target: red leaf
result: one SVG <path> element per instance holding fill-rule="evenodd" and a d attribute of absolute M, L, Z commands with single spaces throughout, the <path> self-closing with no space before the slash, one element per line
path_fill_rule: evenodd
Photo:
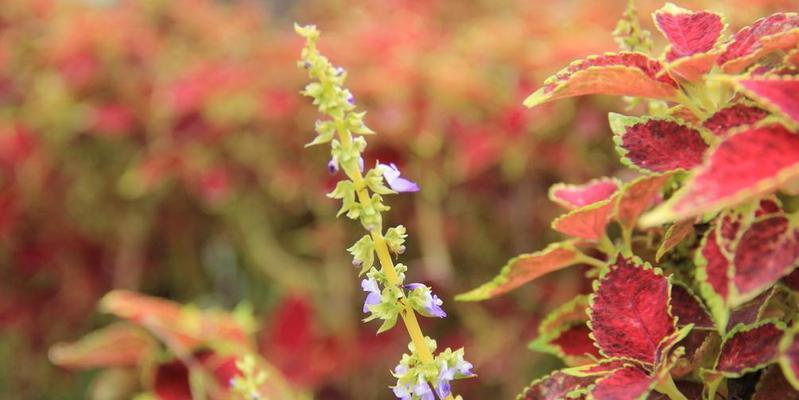
<path fill-rule="evenodd" d="M 601 400 L 637 399 L 651 391 L 655 385 L 655 379 L 640 368 L 635 366 L 628 366 L 611 373 L 606 377 L 599 379 L 591 392 L 593 400 Z"/>
<path fill-rule="evenodd" d="M 653 365 L 658 357 L 658 351 L 661 341 L 676 331 L 676 320 L 669 313 L 669 298 L 670 286 L 668 280 L 650 267 L 643 265 L 638 260 L 630 260 L 619 257 L 615 264 L 611 265 L 608 273 L 600 280 L 593 296 L 590 323 L 594 338 L 603 354 L 609 357 L 623 357 L 632 358 Z"/>
<path fill-rule="evenodd" d="M 775 112 L 786 116 L 799 124 L 799 77 L 787 77 L 743 79 L 737 82 L 748 95 L 766 107 Z"/>
<path fill-rule="evenodd" d="M 793 270 L 799 257 L 799 232 L 791 228 L 787 218 L 778 215 L 769 217 L 752 224 L 741 238 L 736 248 L 734 260 L 735 272 L 734 282 L 738 292 L 738 296 L 744 301 L 755 296 Z"/>
<path fill-rule="evenodd" d="M 575 62 L 546 81 L 544 86 L 524 100 L 524 106 L 531 107 L 550 101 L 563 98 L 592 94 L 600 94 L 671 99 L 677 94 L 677 83 L 667 74 L 662 73 L 663 67 L 660 62 L 639 53 L 609 53 L 604 55 L 590 57 L 584 60 Z"/>
<path fill-rule="evenodd" d="M 799 336 L 797 336 L 797 332 L 799 329 L 799 324 L 794 324 L 789 331 L 786 332 L 779 344 L 779 362 L 784 375 L 795 389 L 799 390 Z"/>
<path fill-rule="evenodd" d="M 622 157 L 622 162 L 634 168 L 646 171 L 663 172 L 679 169 L 689 170 L 701 164 L 704 154 L 708 147 L 697 130 L 672 120 L 650 119 L 627 117 L 619 114 L 611 113 L 609 117 L 617 148 Z"/>
<path fill-rule="evenodd" d="M 748 326 L 740 325 L 726 336 L 721 348 L 715 369 L 729 377 L 738 377 L 755 370 L 762 368 L 776 359 L 778 352 L 778 345 L 785 329 L 781 322 L 766 322 Z"/>
<path fill-rule="evenodd" d="M 770 125 L 761 127 L 752 128 L 728 138 L 715 149 L 702 167 L 698 169 L 693 178 L 668 201 L 642 218 L 642 225 L 652 226 L 673 220 L 681 219 L 721 208 L 735 205 L 745 201 L 774 191 L 787 181 L 799 175 L 799 136 L 790 132 L 780 125 Z"/>
<path fill-rule="evenodd" d="M 733 37 L 717 60 L 717 64 L 727 73 L 738 73 L 753 63 L 759 58 L 773 50 L 791 48 L 799 38 L 796 28 L 799 28 L 799 16 L 793 13 L 778 13 L 762 18 L 751 25 L 740 30 Z"/>
<path fill-rule="evenodd" d="M 715 135 L 719 137 L 724 137 L 730 129 L 741 126 L 753 124 L 768 116 L 768 112 L 760 108 L 743 104 L 736 104 L 720 110 L 704 121 L 703 126 L 709 130 Z"/>
<path fill-rule="evenodd" d="M 494 297 L 507 292 L 548 273 L 579 263 L 582 255 L 569 241 L 549 245 L 546 249 L 535 253 L 523 254 L 509 260 L 494 279 L 468 292 L 456 296 L 456 300 L 463 301 L 478 301 Z"/>
<path fill-rule="evenodd" d="M 572 326 L 564 331 L 551 341 L 552 345 L 557 346 L 566 357 L 580 357 L 590 355 L 600 359 L 599 351 L 594 345 L 589 335 L 591 331 L 586 324 Z"/>
<path fill-rule="evenodd" d="M 618 189 L 620 185 L 618 180 L 611 178 L 600 178 L 592 180 L 587 183 L 580 185 L 575 185 L 560 183 L 551 186 L 549 190 L 549 196 L 552 201 L 568 209 L 573 209 L 585 206 L 610 198 Z"/>
<path fill-rule="evenodd" d="M 670 226 L 665 233 L 662 241 L 656 253 L 655 260 L 659 261 L 665 254 L 669 252 L 685 239 L 695 233 L 694 225 L 694 221 L 690 220 L 686 220 L 677 222 L 676 222 Z"/>
<path fill-rule="evenodd" d="M 768 302 L 774 293 L 773 286 L 771 291 L 769 290 L 759 295 L 750 301 L 736 308 L 730 312 L 729 319 L 727 326 L 727 330 L 731 330 L 736 326 L 740 324 L 746 325 L 750 325 L 758 321 Z"/>
<path fill-rule="evenodd" d="M 720 15 L 706 11 L 698 11 L 694 12 L 669 4 L 656 11 L 653 15 L 656 26 L 670 42 L 670 48 L 665 58 L 670 62 L 675 59 L 700 53 L 705 53 L 713 49 L 725 27 Z"/>
<path fill-rule="evenodd" d="M 714 325 L 708 311 L 698 298 L 685 287 L 679 284 L 672 284 L 671 301 L 672 312 L 678 319 L 678 325 L 683 326 L 690 324 L 694 324 L 694 328 L 714 329 Z"/>
<path fill-rule="evenodd" d="M 758 382 L 751 400 L 769 400 L 773 399 L 786 400 L 799 400 L 799 391 L 793 388 L 786 379 L 778 366 L 774 365 L 767 368 L 762 374 Z"/>
<path fill-rule="evenodd" d="M 520 397 L 520 399 L 529 400 L 559 400 L 565 398 L 567 393 L 588 387 L 595 381 L 596 377 L 583 377 L 573 376 L 560 371 L 556 371 L 551 374 L 533 382 L 525 390 Z"/>
<path fill-rule="evenodd" d="M 85 369 L 107 367 L 116 367 L 137 366 L 144 359 L 153 355 L 157 348 L 155 341 L 139 328 L 127 323 L 118 322 L 95 331 L 72 343 L 59 343 L 51 347 L 48 354 L 50 361 L 59 366 L 72 369 Z"/>
<path fill-rule="evenodd" d="M 593 356 L 595 360 L 601 357 L 598 350 L 589 336 L 590 330 L 587 325 L 588 317 L 586 311 L 588 307 L 588 296 L 581 295 L 551 311 L 538 327 L 538 337 L 528 346 L 533 350 L 549 353 L 562 358 L 567 365 L 579 365 L 591 360 L 587 355 Z"/>
<path fill-rule="evenodd" d="M 552 223 L 552 228 L 557 231 L 573 237 L 589 240 L 597 241 L 605 235 L 605 229 L 612 216 L 613 206 L 612 198 L 611 198 L 574 210 L 555 219 Z"/>

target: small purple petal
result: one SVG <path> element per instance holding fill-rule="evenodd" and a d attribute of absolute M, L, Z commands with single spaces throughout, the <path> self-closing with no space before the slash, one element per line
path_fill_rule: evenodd
<path fill-rule="evenodd" d="M 425 306 L 426 311 L 433 317 L 443 318 L 447 316 L 446 312 L 439 306 L 444 302 L 436 295 L 432 295 L 432 301 L 429 301 Z"/>
<path fill-rule="evenodd" d="M 451 394 L 451 386 L 449 381 L 447 380 L 440 380 L 437 385 L 436 390 L 440 398 L 444 399 L 445 398 Z"/>
<path fill-rule="evenodd" d="M 418 185 L 416 183 L 402 177 L 400 172 L 396 165 L 392 163 L 388 165 L 378 163 L 377 168 L 382 172 L 383 176 L 390 187 L 393 190 L 400 193 L 409 192 L 417 192 L 420 190 Z"/>
<path fill-rule="evenodd" d="M 327 165 L 328 172 L 332 175 L 337 173 L 339 171 L 339 167 L 337 161 L 335 160 L 330 160 Z"/>
<path fill-rule="evenodd" d="M 426 285 L 419 283 L 411 283 L 404 285 L 404 287 L 409 290 L 414 290 L 418 288 L 422 288 L 426 287 Z"/>
<path fill-rule="evenodd" d="M 355 103 L 355 101 L 353 95 L 350 93 L 348 93 L 347 97 L 347 101 L 350 105 L 354 105 Z"/>
<path fill-rule="evenodd" d="M 368 313 L 370 310 L 369 311 L 369 306 L 379 304 L 381 300 L 381 297 L 379 293 L 370 292 L 367 296 L 364 303 L 363 310 L 364 313 Z"/>

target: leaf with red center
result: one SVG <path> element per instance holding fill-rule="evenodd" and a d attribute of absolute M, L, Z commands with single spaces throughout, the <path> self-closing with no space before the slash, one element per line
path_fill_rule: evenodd
<path fill-rule="evenodd" d="M 567 374 L 562 371 L 556 371 L 548 375 L 532 382 L 519 397 L 519 399 L 528 400 L 558 400 L 566 398 L 570 394 L 575 394 L 584 393 L 587 389 L 597 379 L 594 377 L 580 377 Z"/>
<path fill-rule="evenodd" d="M 618 114 L 610 113 L 609 118 L 617 149 L 622 158 L 622 162 L 632 168 L 646 172 L 664 172 L 679 169 L 689 170 L 701 164 L 705 153 L 708 147 L 697 130 L 674 120 L 629 117 Z"/>
<path fill-rule="evenodd" d="M 739 103 L 722 109 L 717 112 L 703 122 L 702 125 L 718 137 L 725 137 L 732 128 L 754 124 L 769 115 L 767 111 L 760 108 Z"/>
<path fill-rule="evenodd" d="M 732 274 L 732 263 L 729 257 L 725 255 L 721 248 L 718 229 L 714 228 L 707 232 L 695 254 L 696 278 L 700 285 L 700 292 L 710 309 L 717 327 L 720 329 L 726 326 L 729 318 L 728 307 L 728 300 L 730 292 L 730 285 L 729 278 Z"/>
<path fill-rule="evenodd" d="M 573 237 L 594 241 L 597 241 L 605 235 L 605 229 L 612 216 L 613 206 L 613 196 L 609 199 L 603 200 L 587 206 L 576 209 L 555 219 L 552 223 L 552 228 L 557 231 Z"/>
<path fill-rule="evenodd" d="M 655 270 L 636 259 L 627 259 L 619 257 L 603 278 L 599 280 L 592 298 L 590 325 L 593 336 L 602 353 L 609 357 L 623 357 L 635 359 L 648 364 L 654 364 L 658 355 L 658 349 L 662 340 L 670 336 L 676 329 L 676 320 L 669 312 L 670 286 L 668 280 Z"/>
<path fill-rule="evenodd" d="M 678 319 L 678 326 L 684 326 L 692 323 L 695 328 L 706 329 L 714 329 L 714 325 L 711 316 L 705 307 L 697 297 L 686 287 L 680 284 L 672 284 L 671 301 L 672 312 Z"/>
<path fill-rule="evenodd" d="M 647 226 L 652 226 L 701 214 L 725 207 L 729 207 L 775 191 L 784 183 L 799 176 L 799 135 L 791 133 L 781 125 L 768 125 L 749 129 L 729 137 L 716 147 L 704 164 L 684 186 L 665 203 L 642 217 L 641 224 Z"/>
<path fill-rule="evenodd" d="M 655 260 L 658 261 L 667 253 L 674 249 L 677 245 L 690 236 L 694 234 L 695 230 L 693 220 L 686 220 L 677 222 L 671 225 L 666 231 L 659 247 L 656 253 Z"/>
<path fill-rule="evenodd" d="M 796 334 L 799 332 L 799 324 L 794 324 L 784 335 L 780 341 L 778 346 L 779 352 L 779 363 L 783 373 L 786 378 L 795 389 L 799 390 L 799 335 Z"/>
<path fill-rule="evenodd" d="M 591 360 L 590 355 L 595 359 L 601 358 L 598 351 L 589 336 L 590 331 L 586 323 L 588 319 L 586 311 L 588 307 L 588 296 L 580 295 L 551 312 L 541 323 L 538 328 L 538 337 L 529 344 L 530 349 L 555 355 L 561 358 L 568 365 L 579 365 Z"/>
<path fill-rule="evenodd" d="M 479 301 L 498 296 L 549 273 L 581 262 L 583 255 L 576 249 L 571 241 L 550 244 L 546 249 L 533 253 L 520 255 L 511 259 L 494 279 L 468 292 L 456 296 L 456 300 L 463 301 Z"/>
<path fill-rule="evenodd" d="M 701 53 L 706 53 L 712 50 L 718 42 L 725 25 L 720 15 L 709 11 L 692 11 L 678 7 L 669 2 L 665 6 L 653 13 L 653 18 L 656 26 L 669 41 L 670 47 L 665 59 L 671 62 L 675 59 Z"/>
<path fill-rule="evenodd" d="M 153 356 L 157 348 L 157 344 L 148 334 L 137 327 L 127 323 L 118 322 L 88 334 L 76 342 L 70 343 L 58 343 L 50 348 L 48 355 L 51 362 L 61 367 L 73 369 L 85 369 L 109 367 L 129 367 L 138 366 L 142 360 Z"/>
<path fill-rule="evenodd" d="M 732 300 L 733 305 L 741 304 L 756 296 L 775 283 L 794 269 L 799 259 L 799 232 L 791 226 L 788 219 L 780 215 L 774 215 L 753 223 L 746 231 L 739 241 L 735 251 L 734 264 L 735 271 L 734 282 L 737 294 Z"/>
<path fill-rule="evenodd" d="M 660 192 L 663 186 L 673 174 L 667 173 L 642 176 L 628 183 L 620 190 L 615 208 L 615 217 L 623 229 L 632 230 L 641 214 L 660 200 Z"/>
<path fill-rule="evenodd" d="M 598 56 L 594 56 L 573 63 L 546 81 L 544 86 L 527 98 L 524 102 L 525 107 L 533 107 L 542 103 L 564 98 L 592 94 L 599 94 L 670 99 L 677 95 L 677 84 L 668 74 L 664 74 L 662 64 L 658 61 L 639 53 L 609 53 Z"/>
<path fill-rule="evenodd" d="M 749 372 L 758 370 L 775 361 L 778 355 L 778 346 L 785 330 L 784 323 L 777 321 L 763 321 L 763 322 L 751 325 L 739 325 L 725 336 L 716 365 L 714 369 L 727 377 L 739 377 Z"/>
<path fill-rule="evenodd" d="M 788 49 L 794 47 L 799 39 L 799 16 L 794 13 L 778 13 L 762 18 L 751 25 L 740 30 L 733 37 L 717 60 L 717 64 L 721 66 L 724 72 L 733 74 L 740 72 L 766 54 L 775 50 Z"/>
<path fill-rule="evenodd" d="M 609 198 L 617 191 L 620 186 L 619 180 L 612 178 L 600 178 L 581 185 L 575 185 L 560 183 L 551 186 L 549 190 L 549 198 L 554 202 L 568 209 L 574 209 L 589 205 Z"/>
<path fill-rule="evenodd" d="M 747 95 L 755 100 L 760 104 L 777 114 L 785 116 L 795 123 L 799 123 L 799 77 L 792 76 L 770 78 L 764 77 L 760 78 L 742 79 L 738 81 L 738 85 L 742 88 Z"/>
<path fill-rule="evenodd" d="M 591 391 L 591 398 L 598 400 L 636 399 L 644 398 L 653 389 L 656 384 L 655 379 L 640 368 L 635 366 L 628 366 L 611 373 L 606 377 L 599 379 L 594 387 Z"/>
<path fill-rule="evenodd" d="M 767 368 L 761 375 L 760 379 L 757 384 L 751 400 L 770 400 L 774 399 L 785 400 L 799 400 L 799 391 L 793 388 L 783 374 L 781 370 L 778 366 L 774 365 Z"/>

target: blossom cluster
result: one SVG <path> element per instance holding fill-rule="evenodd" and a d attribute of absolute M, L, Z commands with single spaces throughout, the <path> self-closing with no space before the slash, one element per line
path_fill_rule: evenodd
<path fill-rule="evenodd" d="M 443 301 L 422 283 L 405 283 L 406 266 L 400 263 L 394 264 L 393 257 L 405 252 L 406 228 L 401 225 L 383 230 L 382 213 L 391 208 L 384 203 L 383 196 L 400 193 L 419 191 L 419 186 L 411 180 L 404 178 L 396 164 L 376 162 L 374 167 L 366 171 L 363 153 L 367 145 L 364 136 L 375 133 L 364 124 L 365 112 L 357 112 L 353 94 L 343 86 L 348 73 L 342 68 L 333 66 L 315 47 L 320 33 L 314 26 L 295 26 L 296 32 L 307 40 L 298 65 L 307 71 L 312 80 L 301 93 L 313 99 L 313 103 L 326 118 L 316 122 L 316 136 L 308 145 L 331 144 L 331 158 L 327 166 L 329 173 L 336 174 L 343 171 L 347 178 L 340 181 L 328 197 L 342 201 L 338 214 L 360 222 L 367 233 L 348 249 L 353 258 L 353 265 L 361 270 L 359 275 L 367 275 L 361 282 L 362 290 L 367 293 L 362 312 L 369 314 L 363 321 L 381 320 L 380 333 L 392 328 L 402 318 L 411 336 L 410 355 L 405 354 L 394 372 L 398 382 L 393 388 L 394 394 L 401 399 L 434 399 L 434 390 L 441 399 L 453 399 L 449 383 L 455 379 L 473 376 L 471 364 L 463 360 L 463 349 L 453 351 L 448 348 L 434 357 L 435 341 L 423 335 L 415 317 L 416 313 L 428 317 L 444 318 L 447 314 L 442 308 Z M 375 265 L 375 255 L 379 259 L 380 269 Z"/>

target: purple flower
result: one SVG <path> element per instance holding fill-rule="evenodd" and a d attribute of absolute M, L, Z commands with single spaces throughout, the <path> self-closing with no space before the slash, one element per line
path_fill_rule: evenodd
<path fill-rule="evenodd" d="M 440 398 L 444 398 L 451 394 L 451 386 L 450 382 L 457 377 L 464 377 L 473 375 L 472 371 L 473 365 L 461 357 L 463 356 L 458 356 L 455 360 L 455 364 L 449 368 L 447 361 L 442 361 L 441 364 L 439 374 L 436 385 L 436 391 Z"/>
<path fill-rule="evenodd" d="M 416 192 L 420 190 L 418 185 L 416 183 L 402 177 L 400 172 L 396 165 L 392 163 L 387 165 L 386 164 L 378 163 L 377 168 L 382 174 L 391 189 L 397 192 Z"/>
<path fill-rule="evenodd" d="M 369 310 L 369 306 L 379 304 L 381 301 L 381 292 L 379 287 L 376 281 L 372 277 L 367 279 L 362 279 L 361 286 L 364 291 L 368 293 L 363 306 L 363 312 L 368 314 Z"/>
<path fill-rule="evenodd" d="M 419 374 L 417 384 L 413 388 L 413 393 L 421 400 L 435 400 L 435 396 L 433 391 L 430 387 L 430 385 L 425 381 L 423 376 Z"/>
<path fill-rule="evenodd" d="M 341 76 L 345 73 L 345 69 L 341 67 L 337 67 L 335 70 L 336 77 L 337 76 Z"/>
<path fill-rule="evenodd" d="M 352 94 L 348 92 L 347 95 L 347 101 L 350 105 L 354 105 L 355 103 L 355 102 L 354 98 Z"/>
<path fill-rule="evenodd" d="M 404 286 L 410 290 L 414 290 L 421 289 L 424 312 L 423 314 L 430 317 L 434 317 L 443 318 L 447 316 L 446 312 L 441 307 L 443 301 L 436 295 L 431 292 L 430 288 L 423 284 L 419 283 L 411 283 Z"/>

